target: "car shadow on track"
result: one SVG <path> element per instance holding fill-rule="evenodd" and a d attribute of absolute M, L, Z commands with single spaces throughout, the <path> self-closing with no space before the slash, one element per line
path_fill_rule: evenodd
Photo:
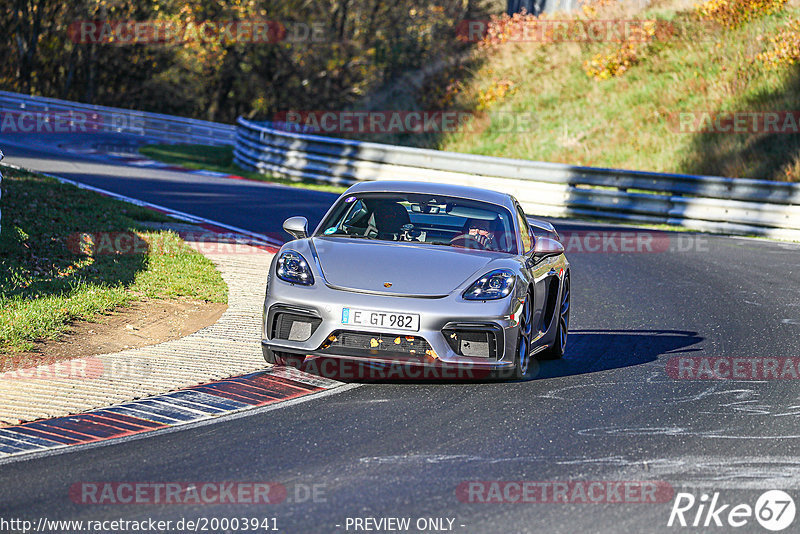
<path fill-rule="evenodd" d="M 526 378 L 517 382 L 583 374 L 639 365 L 654 361 L 662 356 L 702 350 L 692 347 L 704 339 L 697 332 L 677 330 L 583 330 L 570 332 L 567 353 L 562 359 L 550 361 L 531 360 Z M 446 383 L 471 383 L 491 381 L 509 381 L 510 372 L 505 376 L 476 368 L 445 366 L 435 362 L 424 367 L 409 362 L 382 363 L 365 360 L 356 361 L 331 358 L 307 358 L 301 368 L 304 372 L 349 383 L 413 384 Z"/>
<path fill-rule="evenodd" d="M 697 346 L 703 339 L 697 332 L 680 330 L 579 330 L 570 332 L 565 356 L 558 360 L 532 362 L 528 380 L 551 378 L 596 372 L 644 364 L 656 360 L 662 356 L 701 351 Z"/>

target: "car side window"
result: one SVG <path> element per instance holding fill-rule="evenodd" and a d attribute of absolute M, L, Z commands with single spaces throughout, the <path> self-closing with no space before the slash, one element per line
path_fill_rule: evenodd
<path fill-rule="evenodd" d="M 353 205 L 349 212 L 346 216 L 344 221 L 344 225 L 349 226 L 365 226 L 368 213 L 367 208 L 362 200 L 358 200 Z"/>
<path fill-rule="evenodd" d="M 517 204 L 517 210 L 518 222 L 520 230 L 520 234 L 522 243 L 522 254 L 526 254 L 532 250 L 533 246 L 533 240 L 531 236 L 527 221 L 523 213 Z"/>

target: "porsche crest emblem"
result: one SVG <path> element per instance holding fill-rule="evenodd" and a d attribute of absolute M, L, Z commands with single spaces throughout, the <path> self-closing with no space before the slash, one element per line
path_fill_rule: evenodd
<path fill-rule="evenodd" d="M 392 287 L 393 284 L 390 282 L 384 282 L 384 284 L 383 284 L 385 288 L 389 288 Z"/>

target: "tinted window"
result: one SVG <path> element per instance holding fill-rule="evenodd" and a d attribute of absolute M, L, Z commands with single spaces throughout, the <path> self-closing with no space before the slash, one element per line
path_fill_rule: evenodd
<path fill-rule="evenodd" d="M 501 206 L 469 199 L 421 194 L 391 193 L 352 194 L 340 200 L 332 212 L 319 228 L 317 236 L 414 242 L 443 246 L 516 253 L 516 248 L 511 213 Z"/>
<path fill-rule="evenodd" d="M 533 242 L 527 222 L 526 218 L 524 214 L 518 206 L 517 208 L 518 222 L 520 229 L 520 234 L 522 243 L 523 251 L 522 253 L 524 254 L 530 251 L 533 247 Z"/>

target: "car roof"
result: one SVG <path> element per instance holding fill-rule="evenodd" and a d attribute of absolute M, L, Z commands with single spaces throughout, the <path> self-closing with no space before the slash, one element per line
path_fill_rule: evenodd
<path fill-rule="evenodd" d="M 514 207 L 513 197 L 509 194 L 475 187 L 427 182 L 405 181 L 370 181 L 357 183 L 349 188 L 345 193 L 388 192 L 415 193 L 450 196 L 481 201 L 503 206 L 513 211 Z"/>

